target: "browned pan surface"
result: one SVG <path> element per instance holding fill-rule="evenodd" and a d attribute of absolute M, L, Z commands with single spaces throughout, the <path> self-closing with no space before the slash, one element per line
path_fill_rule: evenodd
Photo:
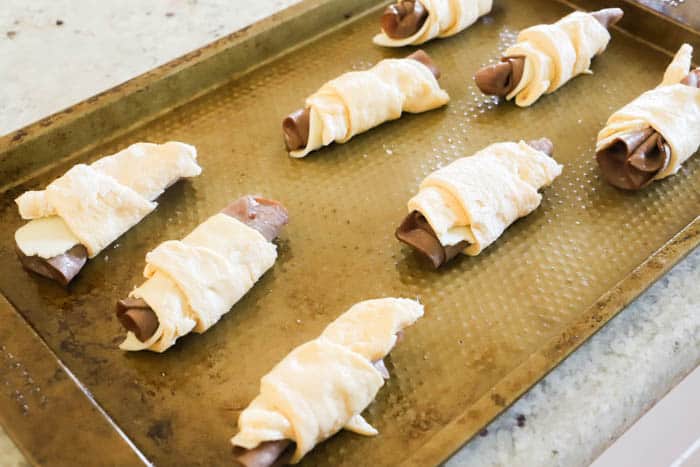
<path fill-rule="evenodd" d="M 68 290 L 23 271 L 13 252 L 12 233 L 22 224 L 12 199 L 27 189 L 41 188 L 71 165 L 57 161 L 46 172 L 4 193 L 0 207 L 0 290 L 146 456 L 160 465 L 224 465 L 230 458 L 228 439 L 234 433 L 237 415 L 257 393 L 259 378 L 295 346 L 316 336 L 331 321 L 356 301 L 381 296 L 421 297 L 427 312 L 386 361 L 392 377 L 367 411 L 367 419 L 381 431 L 375 439 L 342 432 L 305 458 L 305 465 L 387 465 L 405 462 L 436 464 L 475 433 L 697 243 L 699 230 L 692 227 L 645 267 L 627 277 L 700 214 L 700 158 L 691 159 L 679 174 L 638 193 L 623 193 L 604 184 L 593 161 L 594 138 L 610 113 L 659 81 L 671 57 L 628 35 L 615 31 L 609 52 L 594 61 L 594 75 L 581 77 L 526 110 L 479 95 L 470 76 L 506 47 L 521 28 L 540 22 L 553 22 L 571 9 L 553 0 L 499 0 L 493 14 L 462 34 L 424 46 L 443 70 L 442 84 L 453 98 L 449 106 L 423 115 L 411 115 L 297 161 L 286 156 L 280 132 L 281 118 L 324 82 L 345 71 L 364 68 L 385 57 L 406 55 L 410 50 L 386 50 L 373 46 L 370 39 L 377 30 L 377 13 L 356 20 L 233 81 L 79 156 L 88 161 L 137 141 L 182 140 L 197 146 L 204 175 L 168 189 L 157 210 L 90 262 Z M 258 193 L 284 201 L 292 218 L 281 238 L 278 263 L 220 323 L 204 335 L 189 335 L 165 354 L 120 352 L 117 347 L 124 334 L 113 314 L 114 303 L 140 282 L 145 253 L 165 239 L 180 238 L 231 200 L 245 193 Z M 539 138 L 543 135 L 555 141 L 555 158 L 565 165 L 563 174 L 545 193 L 541 208 L 515 224 L 479 258 L 460 258 L 440 272 L 434 272 L 394 239 L 393 233 L 421 179 L 438 167 L 498 141 Z M 48 418 L 30 423 L 50 423 L 63 430 L 72 430 L 72 420 Z M 94 450 L 109 459 L 118 457 L 110 446 Z"/>

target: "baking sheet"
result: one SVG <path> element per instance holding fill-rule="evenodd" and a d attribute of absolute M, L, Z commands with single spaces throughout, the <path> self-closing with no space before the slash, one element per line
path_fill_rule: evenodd
<path fill-rule="evenodd" d="M 480 95 L 471 80 L 472 74 L 510 44 L 519 30 L 535 23 L 555 21 L 570 11 L 570 5 L 550 0 L 500 0 L 491 15 L 457 37 L 424 45 L 443 70 L 442 84 L 453 99 L 448 107 L 420 115 L 410 115 L 298 161 L 287 157 L 280 133 L 280 120 L 324 82 L 350 69 L 363 69 L 385 57 L 406 55 L 411 51 L 382 49 L 371 45 L 379 10 L 359 15 L 371 2 L 306 2 L 277 17 L 58 116 L 0 141 L 0 183 L 6 183 L 0 205 L 0 290 L 51 349 L 23 354 L 26 361 L 58 357 L 105 414 L 149 460 L 162 465 L 219 465 L 230 460 L 229 438 L 235 431 L 237 415 L 257 393 L 259 378 L 295 346 L 317 336 L 328 323 L 357 301 L 380 296 L 419 297 L 427 311 L 386 361 L 392 376 L 365 414 L 381 435 L 372 439 L 342 432 L 305 457 L 304 465 L 427 465 L 441 462 L 698 243 L 699 159 L 691 159 L 677 176 L 656 183 L 642 193 L 623 193 L 604 184 L 592 159 L 595 136 L 611 112 L 659 82 L 670 55 L 624 32 L 615 31 L 608 52 L 594 61 L 592 76 L 581 76 L 527 110 Z M 204 335 L 189 335 L 165 354 L 124 354 L 116 348 L 124 335 L 113 313 L 114 302 L 140 283 L 145 253 L 165 239 L 180 238 L 231 200 L 245 193 L 258 193 L 284 201 L 292 220 L 280 239 L 278 263 L 222 321 Z M 23 271 L 13 253 L 12 232 L 22 224 L 12 200 L 25 190 L 41 188 L 77 161 L 88 161 L 139 141 L 182 140 L 197 146 L 204 175 L 171 187 L 159 200 L 159 208 L 90 262 L 67 290 Z M 430 269 L 392 236 L 422 178 L 437 168 L 497 141 L 550 137 L 565 171 L 545 193 L 541 208 L 512 227 L 478 258 L 459 258 L 438 273 Z M 62 431 L 76 429 L 74 420 L 47 410 L 27 413 L 0 405 L 0 420 L 10 428 L 40 423 Z M 94 459 L 118 459 L 130 445 L 112 439 L 82 452 Z M 40 441 L 14 429 L 15 439 L 28 454 L 41 450 Z M 331 28 L 323 37 L 300 44 L 321 28 Z M 234 78 L 220 87 L 214 79 L 229 74 Z M 678 35 L 695 43 L 697 36 L 683 30 Z M 123 117 L 140 113 L 149 123 Z M 125 105 L 143 98 L 143 108 Z M 50 459 L 63 462 L 59 451 Z"/>
<path fill-rule="evenodd" d="M 649 8 L 659 12 L 682 24 L 688 25 L 696 30 L 700 27 L 700 18 L 697 13 L 699 8 L 696 2 L 681 0 L 635 0 L 639 3 Z"/>

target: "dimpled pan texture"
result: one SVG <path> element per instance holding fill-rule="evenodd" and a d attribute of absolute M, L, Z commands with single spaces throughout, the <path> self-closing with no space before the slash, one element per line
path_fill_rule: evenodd
<path fill-rule="evenodd" d="M 448 107 L 420 115 L 410 115 L 300 160 L 288 158 L 280 131 L 281 119 L 326 81 L 350 69 L 363 69 L 385 57 L 406 55 L 413 49 L 387 50 L 371 45 L 380 10 L 343 21 L 344 25 L 180 106 L 90 149 L 86 133 L 73 133 L 86 143 L 58 161 L 41 163 L 42 173 L 4 191 L 0 208 L 0 290 L 107 413 L 147 458 L 161 465 L 224 465 L 230 458 L 229 438 L 236 432 L 236 417 L 258 392 L 258 379 L 293 348 L 317 336 L 326 325 L 360 299 L 387 296 L 420 297 L 427 313 L 386 360 L 392 376 L 365 414 L 381 434 L 373 439 L 343 432 L 321 445 L 305 458 L 303 465 L 429 465 L 441 462 L 611 317 L 697 243 L 700 190 L 700 158 L 691 159 L 678 174 L 637 193 L 622 193 L 601 181 L 594 159 L 595 136 L 612 112 L 658 82 L 671 56 L 616 29 L 609 50 L 593 62 L 593 76 L 581 76 L 527 110 L 480 95 L 473 83 L 472 74 L 509 45 L 520 29 L 536 23 L 553 22 L 572 10 L 565 4 L 547 0 L 499 0 L 493 13 L 462 34 L 424 46 L 443 70 L 442 85 L 453 97 Z M 228 202 L 249 192 L 284 201 L 292 217 L 279 242 L 279 261 L 233 309 L 205 335 L 188 335 L 165 354 L 120 352 L 116 347 L 125 335 L 114 315 L 115 302 L 141 281 L 145 253 L 164 240 L 181 237 Z M 197 146 L 203 175 L 170 188 L 159 199 L 159 208 L 89 263 L 68 290 L 23 271 L 14 254 L 12 234 L 21 223 L 12 199 L 25 190 L 41 188 L 76 161 L 88 161 L 141 140 L 156 141 L 181 140 Z M 541 138 L 551 137 L 564 172 L 544 193 L 542 207 L 517 223 L 479 257 L 459 258 L 436 273 L 393 236 L 420 181 L 434 169 L 498 141 Z M 72 418 L 24 416 L 10 407 L 2 420 L 48 424 L 59 430 L 73 430 Z M 111 443 L 93 447 L 95 456 L 118 459 L 115 451 L 129 447 Z M 28 451 L 41 448 L 37 441 L 16 436 Z M 185 73 L 187 61 L 171 68 L 171 73 Z M 56 145 L 68 145 L 72 134 L 62 135 Z M 40 355 L 25 354 L 29 363 Z M 675 237 L 663 251 L 648 258 Z"/>

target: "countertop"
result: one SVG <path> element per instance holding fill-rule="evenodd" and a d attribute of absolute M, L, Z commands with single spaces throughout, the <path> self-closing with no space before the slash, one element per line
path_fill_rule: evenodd
<path fill-rule="evenodd" d="M 696 250 L 539 383 L 449 461 L 448 466 L 587 465 L 687 374 L 700 364 L 700 253 Z M 137 75 L 296 2 L 292 0 L 154 0 L 147 2 L 139 0 L 4 0 L 0 13 L 0 114 L 0 134 L 5 134 Z M 27 465 L 23 458 L 0 428 L 0 466 Z"/>

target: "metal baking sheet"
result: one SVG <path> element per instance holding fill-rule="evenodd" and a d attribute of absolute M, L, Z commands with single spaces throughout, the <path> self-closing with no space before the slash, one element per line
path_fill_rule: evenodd
<path fill-rule="evenodd" d="M 697 30 L 700 26 L 700 16 L 697 15 L 698 7 L 695 2 L 683 0 L 635 0 L 639 3 L 662 14 L 667 16 L 678 22 L 689 26 Z"/>
<path fill-rule="evenodd" d="M 381 6 L 370 0 L 307 0 L 273 17 L 0 140 L 0 290 L 10 304 L 1 301 L 0 420 L 32 462 L 59 465 L 102 462 L 127 466 L 147 459 L 161 465 L 219 465 L 230 461 L 229 437 L 235 433 L 237 415 L 257 393 L 259 378 L 294 347 L 312 338 L 356 301 L 379 296 L 421 297 L 427 312 L 386 360 L 392 376 L 366 413 L 381 434 L 371 439 L 343 432 L 319 446 L 304 461 L 304 465 L 431 465 L 443 461 L 688 252 L 699 242 L 700 158 L 691 159 L 679 174 L 638 193 L 623 193 L 603 183 L 593 161 L 594 137 L 612 111 L 656 84 L 680 41 L 699 43 L 696 33 L 642 7 L 618 0 L 630 15 L 615 32 L 608 52 L 594 61 L 594 75 L 580 77 L 526 110 L 482 96 L 472 83 L 472 74 L 511 43 L 520 29 L 536 23 L 552 22 L 571 11 L 572 4 L 550 0 L 498 0 L 492 14 L 458 36 L 424 45 L 443 70 L 442 84 L 453 98 L 448 107 L 420 115 L 410 115 L 300 160 L 291 160 L 283 149 L 280 120 L 325 81 L 351 69 L 362 69 L 385 57 L 406 55 L 410 50 L 381 49 L 371 44 Z M 280 240 L 278 263 L 224 319 L 204 335 L 189 335 L 165 354 L 124 353 L 116 349 L 124 334 L 114 315 L 114 302 L 140 282 L 145 253 L 165 239 L 180 238 L 235 197 L 252 191 L 282 200 L 291 211 L 291 222 Z M 139 141 L 182 140 L 198 146 L 203 176 L 171 187 L 159 200 L 159 208 L 94 259 L 67 290 L 23 271 L 13 252 L 13 231 L 22 224 L 12 200 L 25 190 L 40 188 L 78 161 L 89 161 Z M 498 141 L 550 137 L 565 171 L 545 193 L 541 208 L 514 225 L 480 257 L 460 258 L 438 273 L 429 269 L 392 235 L 421 179 L 438 167 Z M 672 32 L 638 39 L 636 29 Z M 604 6 L 599 0 L 579 2 L 589 8 Z M 49 393 L 44 399 L 32 392 L 35 386 Z"/>

